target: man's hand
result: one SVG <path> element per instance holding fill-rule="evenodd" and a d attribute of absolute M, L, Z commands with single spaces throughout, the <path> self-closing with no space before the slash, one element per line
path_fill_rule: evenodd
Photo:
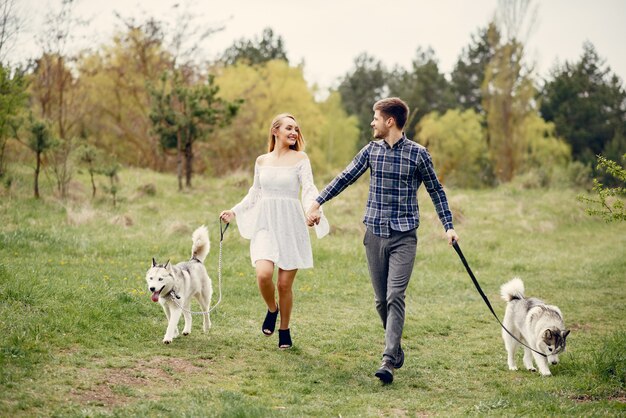
<path fill-rule="evenodd" d="M 459 240 L 459 236 L 457 234 L 454 229 L 448 229 L 446 232 L 446 237 L 447 235 L 449 245 L 453 245 L 455 242 Z"/>
<path fill-rule="evenodd" d="M 311 206 L 307 212 L 306 211 L 307 224 L 310 228 L 311 226 L 319 224 L 321 217 L 320 206 L 318 202 L 313 202 Z"/>

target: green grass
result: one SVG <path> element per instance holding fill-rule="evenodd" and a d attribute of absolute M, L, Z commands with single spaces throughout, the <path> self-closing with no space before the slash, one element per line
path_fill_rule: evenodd
<path fill-rule="evenodd" d="M 391 386 L 382 386 L 373 376 L 383 348 L 383 333 L 375 309 L 363 249 L 361 220 L 367 190 L 365 178 L 327 205 L 326 211 L 333 228 L 330 236 L 320 241 L 312 237 L 316 268 L 299 272 L 295 284 L 295 308 L 292 316 L 293 350 L 278 351 L 276 336 L 266 338 L 259 331 L 265 309 L 257 290 L 246 241 L 232 228 L 227 232 L 223 247 L 223 304 L 212 314 L 213 327 L 207 335 L 201 333 L 201 317 L 195 316 L 192 334 L 165 346 L 161 342 L 167 323 L 159 305 L 151 302 L 143 279 L 151 259 L 181 261 L 189 256 L 192 229 L 205 222 L 209 227 L 213 247 L 206 263 L 217 293 L 218 212 L 235 204 L 249 188 L 248 173 L 221 179 L 196 178 L 194 191 L 177 193 L 175 177 L 141 170 L 122 171 L 120 203 L 115 209 L 104 196 L 90 202 L 87 177 L 78 176 L 65 203 L 52 197 L 51 185 L 44 178 L 40 202 L 30 198 L 30 172 L 15 166 L 11 190 L 1 190 L 0 223 L 0 416 L 217 416 L 232 417 L 301 416 L 504 416 L 624 416 L 626 412 L 625 364 L 626 340 L 626 224 L 609 224 L 586 216 L 575 198 L 576 190 L 526 190 L 512 185 L 494 190 L 448 190 L 463 251 L 498 314 L 502 315 L 505 303 L 499 299 L 499 285 L 516 275 L 524 280 L 528 294 L 559 305 L 571 330 L 567 351 L 549 379 L 526 371 L 509 372 L 499 327 L 481 300 L 454 251 L 448 245 L 428 197 L 420 191 L 422 217 L 416 266 L 407 294 L 407 315 L 403 343 L 407 360 Z M 153 197 L 137 190 L 150 182 L 157 187 Z"/>

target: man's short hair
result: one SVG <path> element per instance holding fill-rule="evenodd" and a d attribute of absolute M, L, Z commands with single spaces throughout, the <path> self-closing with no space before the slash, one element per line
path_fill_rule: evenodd
<path fill-rule="evenodd" d="M 374 111 L 379 110 L 381 114 L 387 118 L 392 117 L 394 118 L 397 127 L 401 130 L 403 129 L 405 124 L 406 124 L 409 112 L 409 107 L 404 101 L 397 97 L 393 97 L 387 98 L 378 101 L 374 104 L 373 109 Z"/>

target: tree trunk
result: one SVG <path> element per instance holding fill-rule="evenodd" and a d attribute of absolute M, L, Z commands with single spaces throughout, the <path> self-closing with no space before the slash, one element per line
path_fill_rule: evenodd
<path fill-rule="evenodd" d="M 34 197 L 37 199 L 41 198 L 40 197 L 38 183 L 38 178 L 40 170 L 41 162 L 41 160 L 40 153 L 36 153 L 36 164 L 34 180 Z"/>
<path fill-rule="evenodd" d="M 192 141 L 193 140 L 189 139 L 186 144 L 185 147 L 186 169 L 186 186 L 187 188 L 191 188 L 192 167 L 193 157 L 192 145 Z"/>
<path fill-rule="evenodd" d="M 178 181 L 179 191 L 182 191 L 183 187 L 182 180 L 182 153 L 181 134 L 180 129 L 177 133 L 177 171 Z"/>
<path fill-rule="evenodd" d="M 94 199 L 96 195 L 96 187 L 94 179 L 94 174 L 93 169 L 90 168 L 89 171 L 90 176 L 91 180 L 92 190 L 92 199 Z"/>

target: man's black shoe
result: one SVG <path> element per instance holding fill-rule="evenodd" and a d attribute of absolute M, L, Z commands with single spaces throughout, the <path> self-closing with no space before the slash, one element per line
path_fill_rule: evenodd
<path fill-rule="evenodd" d="M 388 384 L 393 382 L 393 375 L 394 367 L 391 361 L 383 361 L 381 367 L 376 371 L 375 376 L 379 378 L 384 384 Z"/>
<path fill-rule="evenodd" d="M 405 359 L 404 352 L 401 346 L 399 346 L 399 348 L 398 352 L 394 366 L 395 369 L 398 369 L 402 367 L 404 363 L 404 357 Z"/>

